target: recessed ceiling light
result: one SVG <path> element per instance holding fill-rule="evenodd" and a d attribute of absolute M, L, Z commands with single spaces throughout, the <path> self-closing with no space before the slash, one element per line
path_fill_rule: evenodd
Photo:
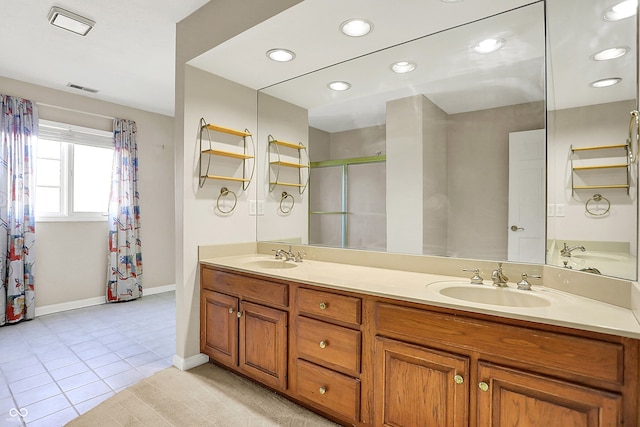
<path fill-rule="evenodd" d="M 591 83 L 589 85 L 595 88 L 601 88 L 608 87 L 614 85 L 618 83 L 623 79 L 616 77 L 614 78 L 607 78 L 598 80 Z"/>
<path fill-rule="evenodd" d="M 610 21 L 615 21 L 630 17 L 637 13 L 638 4 L 638 0 L 625 0 L 608 9 L 605 13 L 604 19 Z"/>
<path fill-rule="evenodd" d="M 407 73 L 412 71 L 416 69 L 416 64 L 412 62 L 408 61 L 399 61 L 394 63 L 390 66 L 391 70 L 395 72 L 400 74 Z"/>
<path fill-rule="evenodd" d="M 269 50 L 266 54 L 271 60 L 279 62 L 287 62 L 291 61 L 295 58 L 295 54 L 291 51 L 286 49 L 282 49 L 278 48 L 279 49 L 273 49 Z"/>
<path fill-rule="evenodd" d="M 373 28 L 373 24 L 367 20 L 359 18 L 354 18 L 343 22 L 340 26 L 341 31 L 348 36 L 354 37 L 358 37 L 366 35 L 371 32 Z"/>
<path fill-rule="evenodd" d="M 616 48 L 611 48 L 603 50 L 593 55 L 592 58 L 597 61 L 612 60 L 620 57 L 624 55 L 628 52 L 629 48 L 627 47 L 614 47 Z"/>
<path fill-rule="evenodd" d="M 84 36 L 92 29 L 96 22 L 61 8 L 53 6 L 49 11 L 48 16 L 49 23 L 60 28 L 73 32 L 82 36 Z"/>
<path fill-rule="evenodd" d="M 506 42 L 503 38 L 489 38 L 481 41 L 472 48 L 479 53 L 490 53 L 496 51 L 504 46 Z"/>
<path fill-rule="evenodd" d="M 350 89 L 351 85 L 350 83 L 342 81 L 334 81 L 330 83 L 329 82 L 328 86 L 331 90 L 338 91 L 345 91 L 349 89 Z"/>

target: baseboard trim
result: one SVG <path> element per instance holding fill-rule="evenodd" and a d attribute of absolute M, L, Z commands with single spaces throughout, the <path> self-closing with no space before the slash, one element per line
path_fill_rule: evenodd
<path fill-rule="evenodd" d="M 176 355 L 173 356 L 173 365 L 182 371 L 187 371 L 191 369 L 209 362 L 209 358 L 206 354 L 199 353 L 199 354 L 186 358 L 186 359 Z"/>
<path fill-rule="evenodd" d="M 99 297 L 95 297 L 79 300 L 72 301 L 56 304 L 48 305 L 40 307 L 36 307 L 35 312 L 36 317 L 70 310 L 105 304 L 105 296 L 101 296 Z M 167 285 L 143 289 L 143 295 L 152 295 L 171 291 L 175 291 L 177 285 L 173 284 L 171 285 Z"/>

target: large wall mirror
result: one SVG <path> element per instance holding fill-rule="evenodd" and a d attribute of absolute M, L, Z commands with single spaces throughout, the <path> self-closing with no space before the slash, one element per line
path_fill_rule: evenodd
<path fill-rule="evenodd" d="M 275 215 L 257 216 L 257 240 L 278 240 L 338 247 L 478 259 L 545 263 L 635 280 L 637 263 L 637 169 L 630 162 L 626 145 L 631 110 L 636 109 L 636 16 L 616 20 L 604 17 L 613 2 L 601 0 L 549 0 L 541 1 L 387 48 L 264 88 L 258 92 L 258 133 L 260 151 L 266 155 L 261 164 L 257 199 L 284 200 L 284 208 Z M 306 172 L 293 168 L 289 181 L 304 187 L 270 185 L 279 161 L 304 164 L 308 153 L 311 168 Z M 303 144 L 307 150 L 278 151 L 275 163 L 268 136 Z M 593 55 L 614 47 L 617 57 L 606 61 Z M 347 82 L 348 90 L 330 90 L 329 82 Z M 607 78 L 617 84 L 607 87 L 591 83 Z"/>

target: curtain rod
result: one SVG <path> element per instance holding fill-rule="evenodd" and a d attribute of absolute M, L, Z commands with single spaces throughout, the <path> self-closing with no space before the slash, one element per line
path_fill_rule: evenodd
<path fill-rule="evenodd" d="M 53 108 L 66 111 L 88 115 L 107 119 L 112 120 L 116 119 L 115 118 L 110 116 L 94 113 L 87 112 L 59 106 L 44 103 L 40 102 L 36 102 L 36 105 L 40 106 Z"/>

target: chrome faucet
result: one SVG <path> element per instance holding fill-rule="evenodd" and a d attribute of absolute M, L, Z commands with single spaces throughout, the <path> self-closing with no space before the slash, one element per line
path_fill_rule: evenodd
<path fill-rule="evenodd" d="M 581 245 L 577 245 L 573 247 L 568 247 L 566 242 L 565 241 L 564 246 L 561 250 L 561 256 L 566 257 L 571 257 L 571 252 L 576 249 L 580 249 L 583 252 L 587 251 L 585 247 Z"/>
<path fill-rule="evenodd" d="M 288 251 L 283 249 L 279 249 L 275 250 L 275 259 L 283 259 L 287 261 L 295 260 L 295 257 L 292 251 L 292 247 L 290 245 Z"/>
<path fill-rule="evenodd" d="M 494 286 L 501 287 L 506 287 L 507 285 L 508 277 L 503 273 L 502 268 L 503 263 L 499 263 L 497 269 L 492 272 L 492 276 L 491 276 L 493 283 Z"/>
<path fill-rule="evenodd" d="M 280 249 L 275 250 L 275 259 L 284 259 L 285 261 L 289 261 L 302 262 L 303 257 L 307 254 L 303 251 L 298 251 L 295 256 L 292 251 L 292 247 L 290 244 L 288 250 Z"/>

